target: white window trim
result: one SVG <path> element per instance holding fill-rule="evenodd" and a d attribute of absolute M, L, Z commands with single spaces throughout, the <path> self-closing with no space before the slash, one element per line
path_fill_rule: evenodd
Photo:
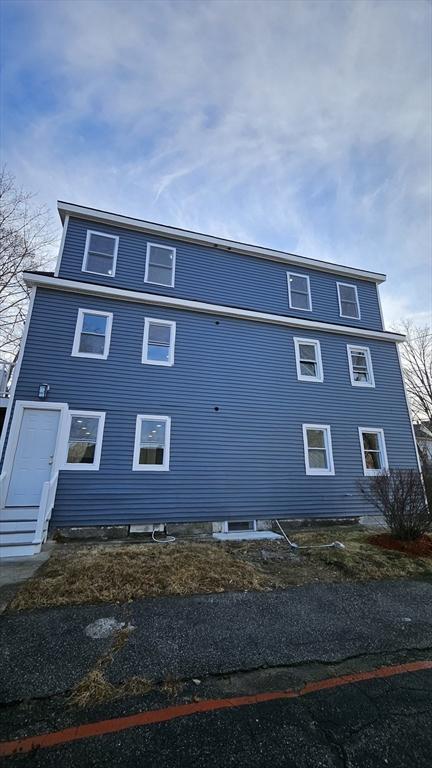
<path fill-rule="evenodd" d="M 347 318 L 354 320 L 361 320 L 361 313 L 358 295 L 357 285 L 343 282 L 337 282 L 337 289 L 339 309 L 339 313 L 340 317 Z M 344 315 L 342 312 L 342 303 L 340 293 L 340 287 L 342 286 L 349 287 L 354 289 L 355 293 L 358 317 L 353 317 L 349 315 Z"/>
<path fill-rule="evenodd" d="M 96 412 L 84 410 L 70 410 L 68 414 L 68 422 L 66 431 L 66 435 L 64 455 L 64 460 L 61 469 L 65 470 L 80 471 L 95 471 L 99 470 L 103 439 L 106 412 Z M 97 435 L 95 449 L 95 459 L 93 464 L 75 463 L 68 463 L 67 460 L 69 441 L 72 417 L 80 417 L 78 416 L 89 417 L 95 417 L 99 418 Z"/>
<path fill-rule="evenodd" d="M 369 347 L 367 347 L 356 345 L 347 345 L 347 351 L 351 384 L 353 387 L 374 388 L 375 386 L 375 382 L 371 355 Z M 364 353 L 366 362 L 369 381 L 365 382 L 361 382 L 355 381 L 352 357 L 352 353 L 357 353 L 359 352 Z"/>
<path fill-rule="evenodd" d="M 136 419 L 135 440 L 134 444 L 133 467 L 132 466 L 133 471 L 169 471 L 170 451 L 171 417 L 151 414 L 138 414 Z M 141 434 L 141 422 L 146 419 L 156 421 L 165 421 L 165 435 L 164 458 L 163 464 L 159 465 L 144 465 L 139 463 L 140 442 Z"/>
<path fill-rule="evenodd" d="M 87 230 L 84 256 L 82 266 L 82 271 L 92 274 L 96 274 L 104 277 L 111 278 L 115 276 L 116 271 L 117 257 L 119 242 L 119 236 L 115 236 L 107 233 L 93 230 Z M 113 261 L 112 274 L 108 274 L 87 269 L 87 261 L 90 242 L 91 235 L 97 235 L 113 239 L 115 241 L 115 245 L 113 255 Z"/>
<path fill-rule="evenodd" d="M 310 284 L 310 280 L 309 276 L 303 273 L 299 273 L 291 271 L 289 271 L 287 273 L 288 296 L 289 304 L 289 308 L 298 311 L 312 312 L 312 300 Z M 290 276 L 296 277 L 300 277 L 306 279 L 308 288 L 309 308 L 302 308 L 296 307 L 292 305 L 291 290 Z"/>
<path fill-rule="evenodd" d="M 297 378 L 299 381 L 312 382 L 323 382 L 324 380 L 320 343 L 318 340 L 308 338 L 294 337 L 295 355 L 296 362 Z M 301 373 L 300 356 L 300 344 L 308 344 L 315 347 L 315 359 L 317 370 L 317 376 L 308 376 Z"/>
<path fill-rule="evenodd" d="M 156 243 L 148 242 L 146 252 L 146 259 L 144 281 L 150 284 L 159 285 L 166 287 L 174 287 L 175 283 L 176 252 L 176 247 L 167 246 Z M 173 253 L 173 257 L 171 279 L 171 285 L 148 280 L 149 261 L 150 251 L 151 247 L 154 247 L 171 251 Z"/>
<path fill-rule="evenodd" d="M 306 475 L 315 476 L 335 476 L 335 471 L 332 446 L 331 429 L 330 425 L 316 424 L 309 424 L 302 424 L 303 436 L 304 456 Z M 328 463 L 328 469 L 310 467 L 309 462 L 307 431 L 309 429 L 324 430 L 325 439 L 324 440 Z"/>
<path fill-rule="evenodd" d="M 174 364 L 175 341 L 176 331 L 176 322 L 155 318 L 145 317 L 142 355 L 142 363 L 160 366 L 173 366 Z M 167 361 L 157 361 L 148 359 L 148 347 L 149 331 L 151 323 L 170 326 L 171 330 L 170 333 L 169 356 Z"/>
<path fill-rule="evenodd" d="M 113 313 L 103 311 L 79 308 L 77 318 L 74 338 L 71 356 L 98 359 L 107 359 L 109 354 L 113 317 Z M 105 338 L 104 351 L 102 355 L 94 353 L 80 352 L 79 349 L 82 331 L 84 315 L 86 314 L 92 314 L 106 317 L 107 319 Z"/>
<path fill-rule="evenodd" d="M 358 427 L 359 434 L 360 446 L 364 476 L 375 476 L 389 469 L 387 453 L 384 432 L 383 428 L 369 427 Z M 378 439 L 383 461 L 383 466 L 379 469 L 367 469 L 365 461 L 365 454 L 363 442 L 363 433 L 370 433 L 378 435 Z"/>

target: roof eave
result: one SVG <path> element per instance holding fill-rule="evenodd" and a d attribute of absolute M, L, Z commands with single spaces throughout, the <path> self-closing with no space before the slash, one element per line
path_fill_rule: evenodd
<path fill-rule="evenodd" d="M 256 257 L 276 261 L 293 266 L 307 268 L 339 275 L 366 280 L 379 284 L 386 280 L 386 275 L 328 262 L 313 259 L 295 254 L 283 252 L 263 247 L 220 238 L 214 236 L 159 224 L 73 204 L 58 200 L 58 210 L 62 223 L 67 215 L 135 230 L 163 237 L 176 239 Z"/>

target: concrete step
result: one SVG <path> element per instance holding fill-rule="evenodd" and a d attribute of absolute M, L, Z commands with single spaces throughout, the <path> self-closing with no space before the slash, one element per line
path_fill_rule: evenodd
<path fill-rule="evenodd" d="M 19 545 L 12 545 L 6 546 L 0 545 L 0 559 L 8 558 L 21 557 L 25 557 L 32 556 L 40 552 L 40 545 L 27 544 L 27 545 L 23 544 Z"/>
<path fill-rule="evenodd" d="M 0 534 L 5 533 L 34 532 L 36 527 L 36 520 L 22 521 L 15 521 L 0 522 Z"/>
<path fill-rule="evenodd" d="M 6 507 L 0 511 L 0 519 L 2 522 L 15 521 L 25 521 L 32 520 L 36 521 L 38 513 L 38 507 L 24 507 L 20 508 L 16 507 Z"/>

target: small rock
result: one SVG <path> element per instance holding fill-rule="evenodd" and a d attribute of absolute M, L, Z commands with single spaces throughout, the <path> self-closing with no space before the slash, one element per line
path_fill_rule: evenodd
<path fill-rule="evenodd" d="M 194 678 L 193 680 L 192 678 L 192 682 L 197 685 L 201 684 L 201 680 L 199 679 Z"/>

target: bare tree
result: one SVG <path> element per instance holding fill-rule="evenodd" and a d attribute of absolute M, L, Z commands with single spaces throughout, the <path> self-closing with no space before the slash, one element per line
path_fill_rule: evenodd
<path fill-rule="evenodd" d="M 402 330 L 406 335 L 406 341 L 401 347 L 401 354 L 406 386 L 412 409 L 414 421 L 427 421 L 432 423 L 432 330 L 430 326 L 417 326 L 406 320 L 402 325 Z"/>
<path fill-rule="evenodd" d="M 52 225 L 47 207 L 35 205 L 33 194 L 24 192 L 16 186 L 15 178 L 4 167 L 0 172 L 0 358 L 12 362 L 16 361 L 28 304 L 29 291 L 22 278 L 22 271 L 38 269 L 49 264 L 53 257 L 51 247 L 56 239 L 53 233 Z"/>

